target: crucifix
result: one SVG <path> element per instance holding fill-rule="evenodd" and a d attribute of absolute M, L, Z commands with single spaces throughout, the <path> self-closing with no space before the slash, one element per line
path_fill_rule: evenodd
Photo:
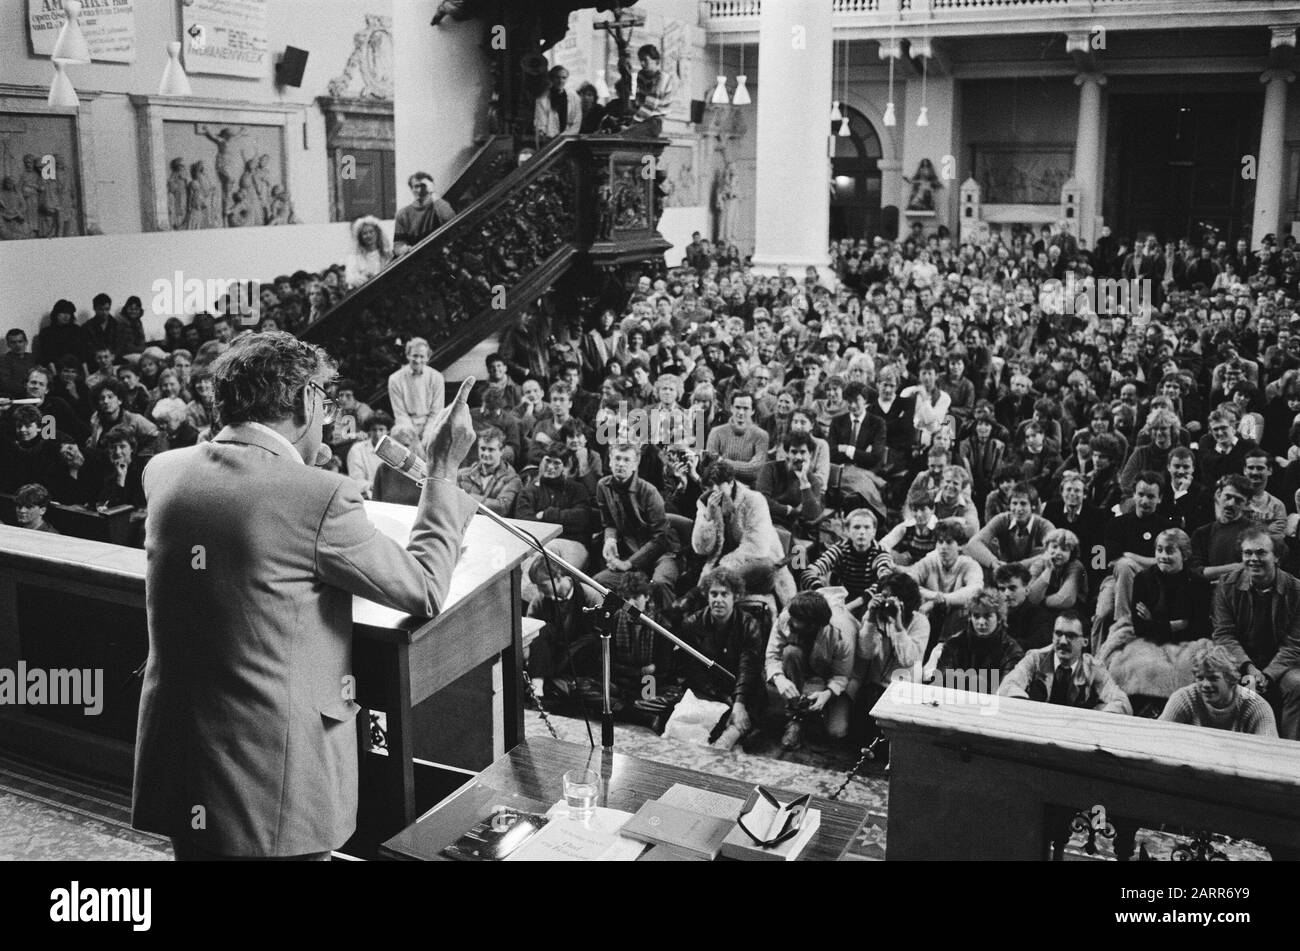
<path fill-rule="evenodd" d="M 634 28 L 645 25 L 646 19 L 644 14 L 620 8 L 615 10 L 613 19 L 593 24 L 593 30 L 602 31 L 614 39 L 618 53 L 618 67 L 620 78 L 615 87 L 623 115 L 631 115 L 630 103 L 633 89 L 632 65 L 629 51 Z M 607 60 L 601 64 L 601 73 L 605 70 Z"/>

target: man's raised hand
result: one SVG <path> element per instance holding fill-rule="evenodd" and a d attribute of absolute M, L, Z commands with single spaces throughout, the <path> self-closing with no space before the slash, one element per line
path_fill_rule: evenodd
<path fill-rule="evenodd" d="M 474 377 L 467 377 L 461 384 L 455 399 L 442 410 L 435 420 L 431 435 L 426 445 L 429 473 L 434 478 L 454 479 L 456 473 L 476 438 L 471 415 L 467 405 L 468 396 L 475 383 Z"/>

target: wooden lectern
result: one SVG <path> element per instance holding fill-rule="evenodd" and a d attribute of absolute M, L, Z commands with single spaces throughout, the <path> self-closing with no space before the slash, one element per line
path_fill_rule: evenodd
<path fill-rule="evenodd" d="M 361 753 L 361 801 L 358 828 L 376 842 L 412 824 L 421 809 L 444 795 L 449 780 L 431 784 L 427 796 L 417 796 L 417 772 L 445 772 L 455 787 L 513 747 L 523 736 L 520 567 L 530 548 L 483 516 L 472 519 L 443 611 L 434 619 L 414 618 L 358 598 L 354 600 L 354 673 L 357 679 L 358 737 Z M 103 712 L 88 717 L 80 707 L 0 705 L 0 746 L 41 763 L 130 785 L 140 684 L 130 675 L 148 656 L 144 550 L 0 526 L 0 668 L 103 669 Z M 378 528 L 405 545 L 414 516 L 414 507 L 367 502 L 368 513 Z M 386 750 L 372 752 L 368 709 L 386 713 Z M 560 526 L 530 521 L 522 524 L 544 543 L 559 534 Z"/>

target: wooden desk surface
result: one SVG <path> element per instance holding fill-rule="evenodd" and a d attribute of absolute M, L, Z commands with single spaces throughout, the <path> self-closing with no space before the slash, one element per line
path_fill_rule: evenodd
<path fill-rule="evenodd" d="M 0 525 L 0 567 L 39 571 L 43 575 L 139 593 L 143 599 L 146 570 L 146 553 L 142 550 L 66 536 L 53 535 Z M 462 556 L 454 572 L 442 617 L 449 615 L 473 593 L 511 571 L 532 549 L 484 516 L 474 516 L 463 540 Z M 431 628 L 432 622 L 356 597 L 353 604 L 354 627 L 364 634 L 406 641 L 416 640 Z M 372 521 L 380 531 L 405 547 L 415 516 L 415 507 L 367 501 L 365 506 Z M 562 527 L 545 522 L 513 520 L 545 543 L 558 536 Z"/>
<path fill-rule="evenodd" d="M 753 789 L 752 783 L 675 767 L 625 755 L 546 738 L 532 738 L 523 742 L 482 772 L 471 785 L 427 813 L 381 847 L 381 856 L 400 859 L 443 860 L 440 852 L 487 814 L 494 803 L 512 804 L 519 808 L 535 808 L 534 803 L 548 806 L 562 798 L 562 776 L 567 770 L 588 766 L 601 774 L 603 790 L 599 805 L 634 813 L 644 802 L 656 799 L 677 782 L 744 800 Z M 838 860 L 866 820 L 866 807 L 814 798 L 812 806 L 822 812 L 821 826 L 800 860 Z"/>
<path fill-rule="evenodd" d="M 1194 791 L 1199 797 L 1232 802 L 1240 794 L 1242 781 L 1249 781 L 1253 807 L 1293 816 L 1300 797 L 1300 743 L 1013 698 L 983 696 L 939 687 L 919 691 L 910 683 L 893 684 L 871 712 L 892 740 L 902 736 L 932 744 L 969 748 L 981 754 L 1032 761 L 1039 766 L 1138 782 L 1148 788 Z"/>

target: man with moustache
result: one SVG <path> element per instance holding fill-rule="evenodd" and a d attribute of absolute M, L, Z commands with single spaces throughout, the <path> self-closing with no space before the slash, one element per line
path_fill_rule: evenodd
<path fill-rule="evenodd" d="M 330 454 L 322 435 L 335 410 L 325 391 L 336 370 L 324 351 L 282 331 L 242 336 L 212 364 L 217 415 L 226 425 L 210 442 L 157 455 L 144 471 L 144 490 L 148 500 L 146 596 L 150 645 L 141 698 L 133 791 L 133 826 L 171 837 L 177 860 L 246 858 L 327 860 L 355 831 L 358 799 L 358 750 L 351 653 L 353 596 L 360 596 L 416 617 L 432 617 L 442 609 L 475 502 L 455 486 L 456 471 L 474 438 L 466 401 L 472 378 L 433 423 L 427 448 L 429 475 L 420 493 L 414 528 L 405 548 L 376 529 L 368 519 L 356 481 L 312 465 Z M 202 546 L 203 566 L 197 568 L 195 546 Z"/>
<path fill-rule="evenodd" d="M 1026 699 L 1058 705 L 1131 715 L 1132 709 L 1127 695 L 1117 687 L 1104 667 L 1085 651 L 1087 640 L 1085 623 L 1074 609 L 1067 609 L 1055 619 L 1051 646 L 1028 651 L 1016 667 L 1002 682 L 997 691 L 998 696 Z M 1048 827 L 1052 832 L 1054 856 L 1059 861 L 1070 836 L 1071 810 L 1052 807 L 1049 811 Z M 1125 861 L 1131 856 L 1135 844 L 1136 824 L 1116 819 L 1115 853 L 1118 860 Z"/>
<path fill-rule="evenodd" d="M 1193 577 L 1212 584 L 1233 571 L 1243 567 L 1240 557 L 1240 539 L 1245 532 L 1257 526 L 1249 511 L 1250 485 L 1243 476 L 1227 475 L 1219 479 L 1214 496 L 1215 519 L 1192 533 L 1189 569 Z"/>

